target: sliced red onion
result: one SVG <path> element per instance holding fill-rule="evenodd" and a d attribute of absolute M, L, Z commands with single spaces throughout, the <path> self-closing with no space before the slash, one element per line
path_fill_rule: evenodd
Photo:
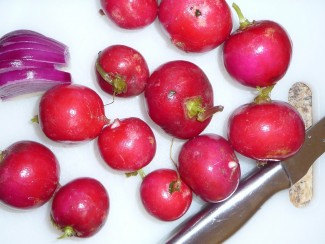
<path fill-rule="evenodd" d="M 42 92 L 47 90 L 54 86 L 62 84 L 71 84 L 71 77 L 70 73 L 57 69 L 59 67 L 67 66 L 69 57 L 68 47 L 62 43 L 54 39 L 45 36 L 37 32 L 29 30 L 17 30 L 8 33 L 0 38 L 0 99 L 5 100 L 20 95 L 38 92 Z"/>
<path fill-rule="evenodd" d="M 16 30 L 9 32 L 0 38 L 0 41 L 8 37 L 18 35 L 25 34 L 29 34 L 38 35 L 42 36 L 43 35 L 35 31 L 24 29 L 18 29 L 20 30 Z"/>
<path fill-rule="evenodd" d="M 54 46 L 52 47 L 59 47 L 64 50 L 67 49 L 67 46 L 61 42 L 34 31 L 21 29 L 23 30 L 17 30 L 10 32 L 6 34 L 0 38 L 0 43 L 11 42 L 31 41 L 52 45 Z"/>
<path fill-rule="evenodd" d="M 50 88 L 56 85 L 63 84 L 71 84 L 71 77 L 70 73 L 50 68 L 27 68 L 25 69 L 12 70 L 7 72 L 0 72 L 0 98 L 3 100 L 20 95 L 32 93 L 36 92 L 45 91 Z"/>
<path fill-rule="evenodd" d="M 54 64 L 46 62 L 42 62 L 33 60 L 23 59 L 17 59 L 11 60 L 13 59 L 9 59 L 5 60 L 1 60 L 0 63 L 0 72 L 3 72 L 17 69 L 28 68 L 55 68 Z"/>
<path fill-rule="evenodd" d="M 0 45 L 0 53 L 2 53 L 15 50 L 35 50 L 51 52 L 63 53 L 66 51 L 64 50 L 54 49 L 53 47 L 42 43 L 30 42 L 17 42 L 13 43 L 5 43 L 4 45 Z"/>
<path fill-rule="evenodd" d="M 28 34 L 23 34 L 21 35 L 16 35 L 6 38 L 1 41 L 0 42 L 0 47 L 3 46 L 16 43 L 36 43 L 46 45 L 53 49 L 54 50 L 65 52 L 69 51 L 68 50 L 67 46 L 59 42 L 55 42 L 50 39 L 46 39 L 42 37 L 37 36 Z"/>
<path fill-rule="evenodd" d="M 13 59 L 11 60 L 18 59 L 26 59 L 38 61 L 45 62 L 60 64 L 64 65 L 67 64 L 68 56 L 64 53 L 50 52 L 33 49 L 29 50 L 30 49 L 16 49 L 18 50 L 14 50 L 5 52 L 1 52 L 1 49 L 0 52 L 0 60 L 7 59 Z"/>

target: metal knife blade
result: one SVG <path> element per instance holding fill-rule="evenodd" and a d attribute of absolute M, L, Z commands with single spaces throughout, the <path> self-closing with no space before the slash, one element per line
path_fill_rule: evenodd
<path fill-rule="evenodd" d="M 305 141 L 302 149 L 298 151 L 295 156 L 288 159 L 282 162 L 282 166 L 283 166 L 290 180 L 292 185 L 299 181 L 307 172 L 312 165 L 315 160 L 321 155 L 322 155 L 325 150 L 325 119 L 323 118 L 322 120 L 312 127 L 307 131 Z"/>
<path fill-rule="evenodd" d="M 307 171 L 317 158 L 325 152 L 325 117 L 307 131 L 305 141 L 299 152 L 291 158 L 281 162 L 275 163 L 270 163 L 265 166 L 260 168 L 256 168 L 242 180 L 234 194 L 224 201 L 219 203 L 207 204 L 204 208 L 191 218 L 179 226 L 166 242 L 168 244 L 182 244 L 180 243 L 193 244 L 199 243 L 212 244 L 221 243 L 227 239 L 239 229 L 247 220 L 251 218 L 264 202 L 277 192 L 288 188 L 306 174 Z"/>

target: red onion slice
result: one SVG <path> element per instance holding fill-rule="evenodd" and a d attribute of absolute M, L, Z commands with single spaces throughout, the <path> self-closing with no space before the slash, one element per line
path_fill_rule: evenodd
<path fill-rule="evenodd" d="M 43 36 L 45 36 L 35 31 L 24 29 L 18 29 L 20 30 L 15 30 L 11 32 L 9 32 L 0 38 L 0 41 L 8 37 L 17 35 L 28 34 Z"/>
<path fill-rule="evenodd" d="M 33 60 L 23 59 L 17 59 L 11 60 L 13 59 L 9 59 L 5 60 L 1 60 L 0 63 L 0 72 L 4 72 L 17 69 L 28 68 L 55 68 L 54 64 L 53 63 L 43 62 Z"/>
<path fill-rule="evenodd" d="M 58 64 L 65 65 L 67 64 L 68 56 L 67 54 L 63 53 L 52 52 L 44 51 L 33 49 L 30 50 L 26 49 L 16 49 L 18 50 L 13 50 L 5 52 L 1 52 L 1 49 L 0 52 L 0 60 L 9 59 L 13 59 L 11 60 L 18 59 L 26 59 L 45 62 L 54 63 Z"/>
<path fill-rule="evenodd" d="M 0 72 L 0 98 L 3 100 L 20 95 L 32 93 L 36 92 L 45 91 L 50 88 L 57 85 L 62 84 L 71 84 L 71 77 L 70 73 L 50 68 L 27 68 L 25 69 L 13 70 L 6 72 Z"/>
<path fill-rule="evenodd" d="M 54 86 L 62 84 L 71 84 L 71 75 L 67 72 L 56 69 L 58 68 L 67 65 L 69 57 L 68 47 L 62 43 L 51 38 L 45 36 L 37 32 L 29 30 L 17 30 L 8 33 L 0 38 L 0 99 L 4 100 L 21 95 L 38 92 L 42 92 L 47 90 Z"/>
<path fill-rule="evenodd" d="M 54 48 L 58 48 L 61 50 L 66 50 L 67 46 L 64 44 L 52 38 L 46 36 L 34 31 L 28 30 L 16 30 L 6 34 L 0 38 L 0 45 L 3 44 L 13 42 L 24 42 L 28 41 L 33 42 L 46 44 L 53 47 Z"/>
<path fill-rule="evenodd" d="M 53 42 L 52 40 L 48 39 L 41 38 L 38 36 L 31 35 L 27 34 L 22 34 L 24 35 L 18 35 L 12 36 L 3 40 L 4 41 L 0 41 L 0 47 L 3 46 L 16 43 L 35 43 L 46 45 L 53 49 L 54 50 L 65 52 L 67 52 L 68 47 L 63 44 L 58 42 Z"/>
<path fill-rule="evenodd" d="M 7 43 L 3 45 L 0 45 L 0 53 L 4 53 L 9 51 L 18 50 L 35 50 L 51 52 L 55 52 L 63 54 L 67 51 L 63 49 L 60 50 L 55 48 L 55 49 L 51 46 L 42 43 L 30 42 L 16 42 L 14 43 Z"/>

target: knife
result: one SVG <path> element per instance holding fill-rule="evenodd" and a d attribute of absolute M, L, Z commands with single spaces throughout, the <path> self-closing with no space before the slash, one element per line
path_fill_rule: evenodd
<path fill-rule="evenodd" d="M 236 191 L 229 198 L 222 202 L 218 203 L 209 203 L 200 211 L 187 221 L 179 226 L 166 242 L 168 244 L 179 244 L 183 243 L 190 244 L 203 243 L 207 244 L 212 243 L 214 244 L 223 242 L 238 230 L 260 207 L 264 202 L 277 192 L 288 188 L 300 180 L 307 172 L 312 165 L 325 151 L 325 117 L 306 131 L 305 141 L 301 149 L 293 156 L 281 162 L 271 162 L 262 167 L 256 168 L 245 177 L 241 181 Z"/>

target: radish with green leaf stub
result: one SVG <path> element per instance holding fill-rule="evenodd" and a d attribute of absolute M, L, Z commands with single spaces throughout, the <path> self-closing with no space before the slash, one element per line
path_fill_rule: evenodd
<path fill-rule="evenodd" d="M 74 236 L 84 238 L 95 235 L 103 226 L 106 222 L 109 213 L 110 201 L 108 193 L 103 184 L 96 179 L 88 177 L 82 177 L 72 180 L 64 185 L 55 193 L 51 206 L 51 218 L 55 226 L 64 232 L 60 238 L 70 237 Z"/>
<path fill-rule="evenodd" d="M 214 98 L 212 86 L 207 76 L 200 67 L 191 62 L 182 60 L 175 60 L 163 64 L 156 69 L 151 75 L 144 93 L 148 113 L 151 119 L 166 132 L 174 137 L 181 139 L 188 139 L 198 135 L 207 127 L 215 113 L 223 110 L 223 106 L 214 106 Z"/>
<path fill-rule="evenodd" d="M 305 126 L 302 117 L 296 109 L 288 103 L 283 101 L 272 100 L 265 94 L 257 96 L 253 102 L 242 105 L 233 111 L 228 122 L 228 137 L 230 142 L 235 150 L 245 156 L 263 162 L 283 160 L 295 154 L 303 144 L 305 136 Z M 269 90 L 269 88 L 265 88 L 264 90 Z"/>
<path fill-rule="evenodd" d="M 96 75 L 97 81 L 102 90 L 112 95 L 120 97 L 129 97 L 141 94 L 144 90 L 150 75 L 148 66 L 146 60 L 140 52 L 128 46 L 122 45 L 113 45 L 106 48 L 98 54 L 98 57 L 96 63 Z"/>
<path fill-rule="evenodd" d="M 228 39 L 224 42 L 223 51 L 223 57 L 224 65 L 227 71 L 234 80 L 245 86 L 252 87 L 267 87 L 275 84 L 284 76 L 288 69 L 290 64 L 292 53 L 292 43 L 289 35 L 285 29 L 279 24 L 270 20 L 249 21 L 245 18 L 236 4 L 232 4 L 238 14 L 240 21 L 240 27 L 230 35 Z"/>
<path fill-rule="evenodd" d="M 180 178 L 178 172 L 172 169 L 162 168 L 164 169 L 158 169 L 152 172 L 145 176 L 141 184 L 140 189 L 140 195 L 142 203 L 147 212 L 156 218 L 163 221 L 173 221 L 182 217 L 188 210 L 192 202 L 192 191 L 188 185 Z"/>

